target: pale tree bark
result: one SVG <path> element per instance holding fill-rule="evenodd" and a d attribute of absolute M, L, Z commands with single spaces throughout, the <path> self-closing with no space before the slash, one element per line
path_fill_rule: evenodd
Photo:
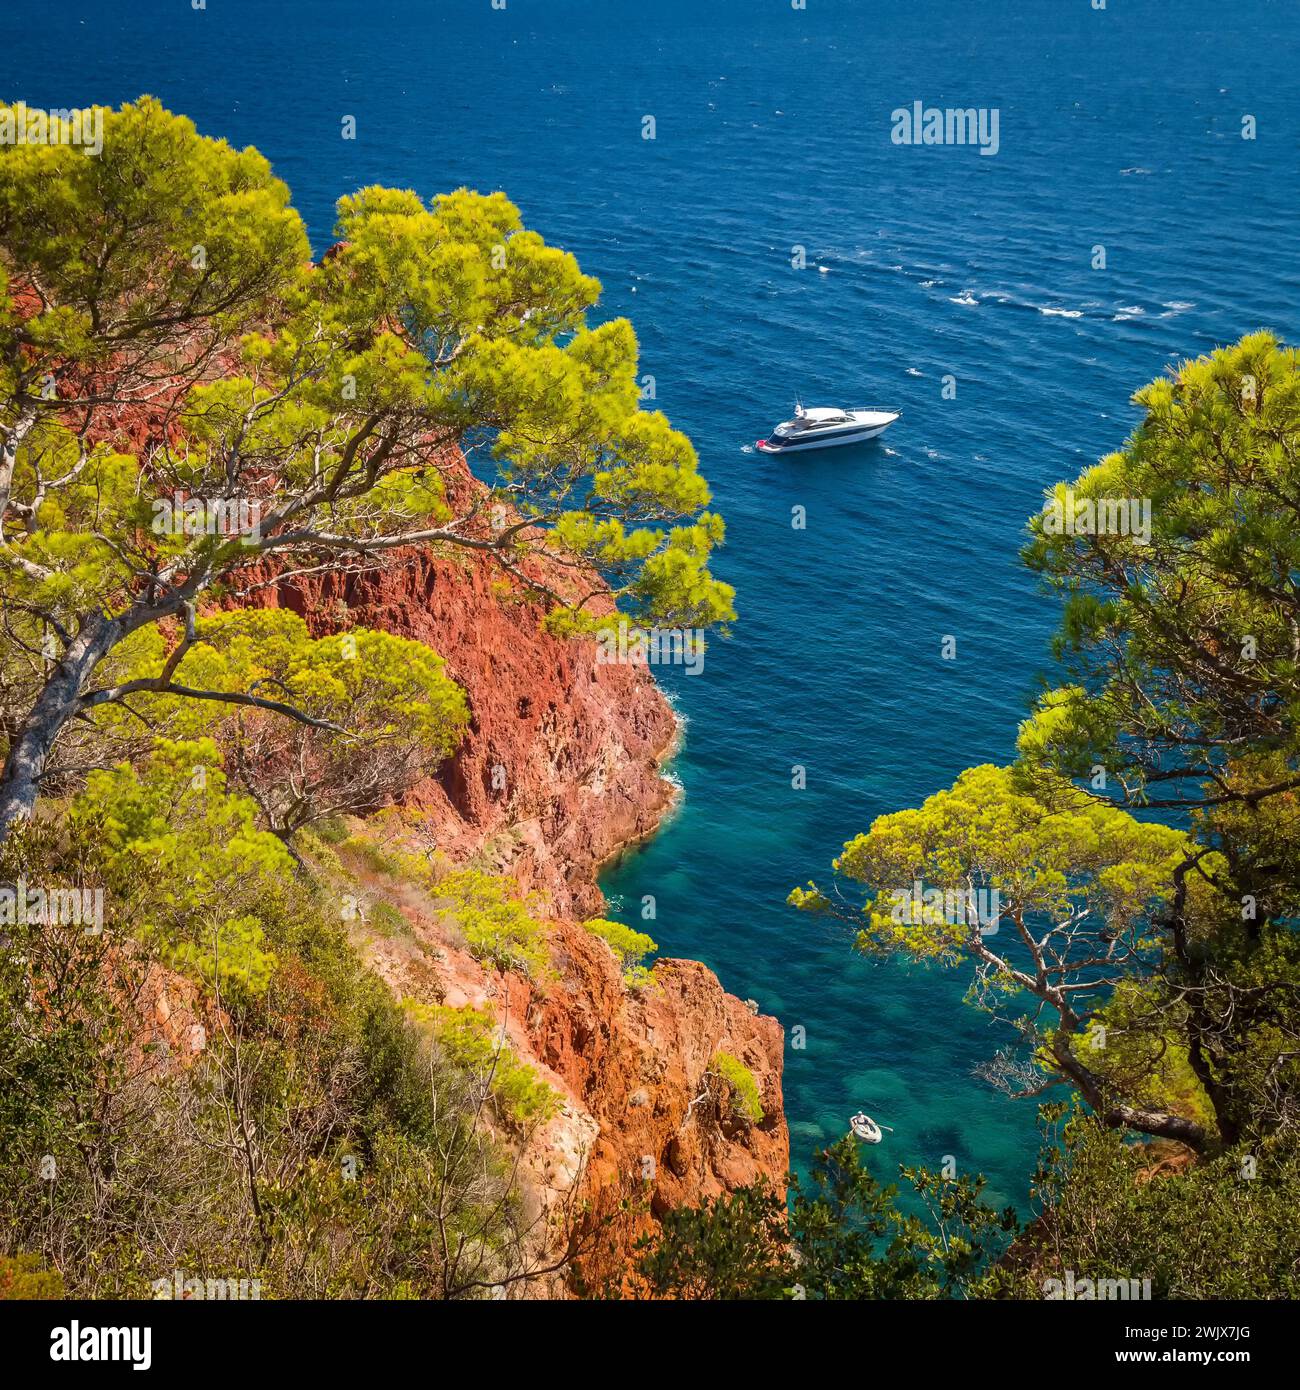
<path fill-rule="evenodd" d="M 113 618 L 98 614 L 88 615 L 52 670 L 12 742 L 0 776 L 0 845 L 4 842 L 17 822 L 32 816 L 44 776 L 59 735 L 73 718 L 101 705 L 120 702 L 132 694 L 160 694 L 254 708 L 286 717 L 314 729 L 342 735 L 348 731 L 328 720 L 315 718 L 286 702 L 236 691 L 203 690 L 174 683 L 171 677 L 182 656 L 194 639 L 194 606 L 187 598 L 163 605 L 141 605 Z M 120 685 L 89 689 L 95 671 L 112 649 L 134 631 L 182 612 L 186 615 L 186 634 L 168 658 L 159 676 L 133 680 Z"/>
<path fill-rule="evenodd" d="M 1116 1098 L 1103 1079 L 1081 1062 L 1070 1050 L 1068 1034 L 1059 1031 L 1052 1043 L 1052 1053 L 1061 1069 L 1077 1087 L 1089 1105 L 1109 1128 L 1129 1128 L 1151 1136 L 1181 1142 L 1199 1153 L 1204 1153 L 1210 1143 L 1210 1136 L 1202 1125 L 1176 1113 L 1130 1105 Z"/>
<path fill-rule="evenodd" d="M 13 739 L 0 778 L 0 842 L 7 838 L 16 821 L 30 817 L 35 807 L 42 778 L 59 735 L 78 710 L 85 687 L 99 663 L 124 635 L 122 620 L 95 615 L 87 619 L 65 649 Z"/>

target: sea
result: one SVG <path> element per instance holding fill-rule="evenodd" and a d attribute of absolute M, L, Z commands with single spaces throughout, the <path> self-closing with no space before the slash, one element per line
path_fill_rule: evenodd
<path fill-rule="evenodd" d="M 51 108 L 155 95 L 211 135 L 259 147 L 290 186 L 318 251 L 331 244 L 335 199 L 365 184 L 506 191 L 545 238 L 570 250 L 605 286 L 597 317 L 630 316 L 638 334 L 649 401 L 692 437 L 728 531 L 715 571 L 738 590 L 734 635 L 710 641 L 702 669 L 658 672 L 683 721 L 679 809 L 654 838 L 606 872 L 611 911 L 654 935 L 662 954 L 699 959 L 787 1027 L 785 1099 L 796 1166 L 841 1135 L 860 1108 L 892 1128 L 869 1162 L 886 1179 L 906 1163 L 983 1172 L 991 1199 L 1024 1207 L 1039 1138 L 1035 1101 L 1007 1099 L 973 1074 L 1010 1036 L 963 1001 L 966 976 L 859 958 L 846 928 L 794 912 L 784 900 L 882 812 L 915 805 L 973 764 L 1011 759 L 1017 724 L 1051 665 L 1048 644 L 1058 610 L 1017 559 L 1026 521 L 1048 488 L 1122 445 L 1138 418 L 1130 394 L 1178 362 L 1260 328 L 1300 337 L 1300 18 L 1293 0 L 890 0 L 67 0 L 8 13 L 0 53 L 0 98 Z M 763 456 L 755 444 L 795 404 L 890 407 L 903 417 L 875 444 L 786 457 Z M 916 105 L 982 113 L 984 143 L 903 143 Z"/>

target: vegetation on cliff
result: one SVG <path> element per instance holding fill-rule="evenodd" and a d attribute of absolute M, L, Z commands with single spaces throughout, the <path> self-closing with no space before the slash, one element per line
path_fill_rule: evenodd
<path fill-rule="evenodd" d="M 103 154 L 91 160 L 70 146 L 17 144 L 0 147 L 0 575 L 5 603 L 0 836 L 102 756 L 105 736 L 135 727 L 139 696 L 205 701 L 290 718 L 317 732 L 356 734 L 327 711 L 367 720 L 331 650 L 314 657 L 339 684 L 316 714 L 301 702 L 303 671 L 257 673 L 195 655 L 201 605 L 244 599 L 267 580 L 265 565 L 305 572 L 360 569 L 410 544 L 478 554 L 547 607 L 558 630 L 590 630 L 610 591 L 585 567 L 596 566 L 630 619 L 707 628 L 732 617 L 731 591 L 707 570 L 722 531 L 689 441 L 659 413 L 640 410 L 635 337 L 626 321 L 585 326 L 600 287 L 568 256 L 525 229 L 508 199 L 460 190 L 425 206 L 413 192 L 372 187 L 339 200 L 336 248 L 313 266 L 301 220 L 262 155 L 198 136 L 191 123 L 145 98 L 104 115 Z M 496 483 L 487 493 L 457 486 L 460 441 L 491 445 Z M 547 580 L 529 557 L 544 551 L 566 577 Z"/>
<path fill-rule="evenodd" d="M 710 1069 L 721 1082 L 725 1093 L 724 1114 L 752 1123 L 758 1123 L 764 1118 L 764 1112 L 755 1078 L 746 1066 L 735 1056 L 725 1051 L 717 1051 L 710 1061 Z"/>
<path fill-rule="evenodd" d="M 336 247 L 316 265 L 286 189 L 256 150 L 235 151 L 145 98 L 104 114 L 101 157 L 52 144 L 0 146 L 0 889 L 0 1231 L 0 1288 L 11 1294 L 141 1295 L 176 1270 L 260 1280 L 264 1297 L 484 1297 L 512 1293 L 565 1268 L 584 1238 L 572 1205 L 526 1201 L 519 1167 L 531 1136 L 559 1112 L 559 1096 L 510 1045 L 494 1011 L 398 997 L 362 960 L 369 938 L 408 932 L 403 905 L 366 889 L 358 874 L 384 874 L 487 973 L 544 991 L 555 972 L 539 904 L 484 863 L 378 846 L 344 819 L 399 801 L 455 751 L 471 722 L 468 698 L 429 646 L 346 619 L 315 626 L 267 601 L 287 581 L 351 583 L 409 555 L 471 557 L 557 636 L 588 634 L 614 610 L 631 621 L 710 628 L 732 618 L 731 590 L 708 572 L 723 531 L 688 439 L 640 403 L 635 336 L 624 320 L 587 327 L 600 285 L 524 226 L 506 197 L 459 190 L 424 204 L 413 192 L 370 187 L 339 201 Z M 639 986 L 648 937 L 611 941 Z M 495 460 L 491 484 L 472 480 L 460 446 Z"/>
<path fill-rule="evenodd" d="M 0 1003 L 10 1024 L 0 1035 L 1 1225 L 10 1251 L 42 1262 L 71 1295 L 148 1297 L 152 1283 L 178 1269 L 257 1279 L 264 1297 L 463 1297 L 510 1289 L 548 1270 L 557 1236 L 522 1206 L 513 1156 L 485 1122 L 493 1111 L 524 1133 L 552 1114 L 555 1099 L 474 1011 L 436 1010 L 411 1020 L 383 983 L 363 967 L 324 879 L 305 878 L 276 835 L 258 827 L 255 802 L 227 789 L 214 744 L 170 744 L 138 771 L 126 766 L 92 776 L 58 823 L 42 817 L 18 827 L 0 852 L 0 880 L 103 886 L 116 908 L 100 930 L 26 914 L 8 925 L 0 963 Z M 177 969 L 158 994 L 159 972 L 152 958 Z M 199 788 L 190 770 L 198 757 L 208 769 Z"/>
<path fill-rule="evenodd" d="M 622 969 L 625 983 L 632 988 L 645 988 L 651 980 L 651 970 L 644 963 L 645 957 L 658 949 L 657 944 L 648 934 L 639 932 L 620 922 L 597 918 L 583 922 L 584 929 L 605 942 L 614 953 Z"/>

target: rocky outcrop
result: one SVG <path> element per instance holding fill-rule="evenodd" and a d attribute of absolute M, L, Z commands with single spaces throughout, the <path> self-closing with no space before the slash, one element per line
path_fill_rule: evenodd
<path fill-rule="evenodd" d="M 654 829 L 674 795 L 658 766 L 676 735 L 676 719 L 645 666 L 601 664 L 595 643 L 553 638 L 539 629 L 537 609 L 478 556 L 399 552 L 380 570 L 266 584 L 250 600 L 291 606 L 318 633 L 357 623 L 418 639 L 437 649 L 468 696 L 473 721 L 461 751 L 410 797 L 415 833 L 456 861 L 484 857 L 548 904 L 556 977 L 541 984 L 488 972 L 407 902 L 401 908 L 437 959 L 429 978 L 428 953 L 389 940 L 369 942 L 367 953 L 397 992 L 504 1012 L 513 1047 L 563 1096 L 563 1112 L 531 1139 L 524 1167 L 538 1204 L 561 1204 L 578 1195 L 588 1205 L 587 1225 L 603 1229 L 602 1256 L 588 1259 L 588 1273 L 607 1272 L 658 1213 L 764 1178 L 782 1187 L 788 1163 L 788 1138 L 782 1106 L 783 1029 L 726 992 L 714 974 L 696 961 L 660 960 L 649 989 L 629 990 L 610 947 L 579 925 L 604 907 L 594 876 L 603 859 Z M 711 1060 L 721 1050 L 741 1060 L 755 1076 L 765 1115 L 757 1125 L 729 1115 Z M 604 1226 L 629 1197 L 636 1211 Z"/>
<path fill-rule="evenodd" d="M 576 922 L 554 922 L 550 938 L 555 977 L 538 982 L 489 970 L 458 945 L 408 896 L 399 904 L 412 929 L 409 937 L 389 935 L 365 941 L 363 949 L 396 994 L 459 1008 L 469 1006 L 504 1018 L 510 1047 L 561 1097 L 560 1113 L 524 1140 L 521 1169 L 540 1230 L 556 1241 L 574 1239 L 586 1279 L 595 1284 L 618 1275 L 632 1242 L 667 1211 L 764 1179 L 782 1189 L 789 1157 L 782 1096 L 783 1032 L 776 1018 L 761 1016 L 724 990 L 715 975 L 699 962 L 668 959 L 657 961 L 650 985 L 629 990 L 611 948 Z M 719 1052 L 727 1052 L 748 1067 L 758 1088 L 764 1115 L 755 1123 L 732 1113 L 713 1061 Z M 559 1291 L 551 1284 L 532 1289 L 535 1293 Z"/>
<path fill-rule="evenodd" d="M 647 1159 L 654 1160 L 653 1203 L 658 1211 L 773 1175 L 784 1178 L 786 1153 L 781 1091 L 782 1031 L 776 1019 L 759 1015 L 723 990 L 716 976 L 699 962 L 669 959 L 657 962 L 651 987 L 632 991 L 625 988 L 611 952 L 601 941 L 572 923 L 559 927 L 553 940 L 561 959 L 565 989 L 540 991 L 515 980 L 509 996 L 509 1013 L 528 1039 L 533 1055 L 555 1073 L 603 1124 L 601 1140 L 590 1159 L 594 1187 L 618 1186 L 627 1177 L 639 1182 L 649 1177 Z M 715 1055 L 721 1050 L 736 1056 L 753 1072 L 763 1102 L 764 1118 L 755 1126 L 721 1117 L 716 1135 L 690 1124 L 697 1107 L 717 1119 L 717 1105 L 696 1105 Z"/>
<path fill-rule="evenodd" d="M 318 635 L 360 624 L 422 641 L 438 651 L 469 698 L 472 724 L 459 751 L 406 799 L 419 835 L 454 861 L 485 860 L 546 904 L 557 975 L 541 984 L 488 972 L 416 910 L 406 912 L 433 955 L 392 940 L 368 942 L 370 960 L 398 993 L 492 1008 L 504 1018 L 514 1046 L 563 1097 L 563 1112 L 531 1139 L 524 1163 L 535 1201 L 542 1206 L 580 1196 L 596 1226 L 630 1196 L 638 1209 L 623 1225 L 608 1228 L 623 1247 L 658 1214 L 764 1177 L 782 1186 L 789 1156 L 781 1093 L 783 1037 L 780 1026 L 726 993 L 714 974 L 695 961 L 661 960 L 649 989 L 628 990 L 611 950 L 579 924 L 604 908 L 595 873 L 604 860 L 655 829 L 675 795 L 659 768 L 678 731 L 674 714 L 645 666 L 602 664 L 595 643 L 555 638 L 543 632 L 525 586 L 504 578 L 479 552 L 412 549 L 389 553 L 381 563 L 288 579 L 267 565 L 241 573 L 226 603 L 289 607 Z M 203 1047 L 203 1020 L 175 977 L 157 971 L 147 981 L 142 1002 L 151 1033 L 182 1057 Z M 158 389 L 149 399 L 106 414 L 101 435 L 137 452 L 176 433 L 177 398 Z M 722 1050 L 748 1066 L 761 1094 L 764 1116 L 756 1125 L 725 1113 L 709 1063 Z M 537 558 L 521 562 L 522 572 L 560 588 L 572 580 Z M 444 472 L 462 497 L 477 488 L 458 455 Z M 207 364 L 208 376 L 234 365 L 220 354 Z"/>
<path fill-rule="evenodd" d="M 586 1227 L 603 1235 L 583 1261 L 585 1276 L 596 1281 L 617 1271 L 632 1240 L 667 1210 L 765 1179 L 783 1191 L 789 1156 L 782 1096 L 783 1031 L 776 1018 L 760 1016 L 723 989 L 716 976 L 699 962 L 668 959 L 657 962 L 649 988 L 628 991 L 608 946 L 576 925 L 565 923 L 553 938 L 563 984 L 543 991 L 512 980 L 507 1003 L 512 1035 L 522 1038 L 533 1058 L 562 1083 L 567 1099 L 598 1125 L 585 1160 L 581 1191 L 590 1208 Z M 728 1052 L 751 1070 L 761 1096 L 763 1117 L 755 1124 L 732 1114 L 712 1063 L 718 1052 Z M 629 1213 L 616 1215 L 626 1200 Z"/>
<path fill-rule="evenodd" d="M 346 625 L 368 626 L 422 641 L 438 652 L 469 697 L 472 724 L 459 751 L 408 799 L 422 809 L 430 831 L 453 860 L 484 851 L 527 890 L 541 892 L 557 916 L 591 916 L 602 906 L 593 878 L 600 863 L 623 846 L 651 832 L 672 800 L 673 789 L 659 774 L 659 762 L 677 735 L 675 716 L 644 665 L 601 664 L 595 642 L 558 639 L 539 630 L 537 610 L 475 554 L 437 556 L 425 550 L 397 551 L 381 569 L 331 575 L 250 591 L 249 602 L 284 604 L 301 614 L 315 635 Z"/>

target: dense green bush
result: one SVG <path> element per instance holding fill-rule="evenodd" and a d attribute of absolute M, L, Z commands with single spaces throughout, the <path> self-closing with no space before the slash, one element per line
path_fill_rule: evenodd
<path fill-rule="evenodd" d="M 588 919 L 583 924 L 585 930 L 605 941 L 618 959 L 623 972 L 624 982 L 632 989 L 643 989 L 652 982 L 652 969 L 644 965 L 644 957 L 658 948 L 657 943 L 647 934 L 638 932 L 622 923 L 605 919 Z"/>
<path fill-rule="evenodd" d="M 745 1065 L 732 1055 L 724 1051 L 718 1051 L 713 1055 L 709 1067 L 724 1082 L 727 1093 L 727 1105 L 731 1114 L 754 1124 L 760 1123 L 765 1116 L 758 1087 L 753 1075 Z"/>
<path fill-rule="evenodd" d="M 899 1203 L 897 1189 L 881 1185 L 866 1167 L 858 1141 L 848 1138 L 815 1156 L 808 1182 L 792 1178 L 788 1200 L 763 1183 L 665 1213 L 658 1231 L 640 1238 L 630 1261 L 596 1292 L 605 1297 L 831 1301 L 869 1299 L 935 1299 L 962 1295 L 976 1274 L 1003 1250 L 1016 1224 L 1013 1211 L 996 1212 L 983 1201 L 983 1180 L 964 1177 L 951 1181 L 922 1170 L 901 1171 L 924 1216 L 907 1214 Z"/>
<path fill-rule="evenodd" d="M 559 1096 L 523 1062 L 505 1040 L 503 1031 L 486 1012 L 472 1008 L 434 1007 L 408 1003 L 408 1012 L 429 1026 L 440 1053 L 457 1068 L 480 1082 L 483 1090 L 492 1100 L 494 1110 L 499 1118 L 520 1128 L 551 1118 L 559 1109 Z"/>
<path fill-rule="evenodd" d="M 493 1050 L 486 1019 L 460 1019 L 435 1039 L 409 1021 L 387 987 L 362 965 L 339 919 L 337 900 L 302 877 L 275 837 L 254 828 L 248 803 L 224 791 L 216 750 L 205 745 L 206 776 L 192 786 L 193 747 L 171 745 L 138 772 L 123 767 L 96 777 L 61 817 L 21 827 L 0 850 L 0 881 L 107 885 L 103 932 L 36 921 L 8 927 L 0 956 L 0 1013 L 16 1024 L 0 1032 L 0 1256 L 23 1257 L 22 1280 L 40 1268 L 74 1296 L 142 1297 L 173 1272 L 260 1280 L 261 1297 L 385 1296 L 470 1297 L 526 1281 L 537 1263 L 507 1155 L 481 1122 L 484 1050 Z M 145 991 L 151 957 L 162 958 L 194 982 L 197 1043 L 167 1048 Z M 541 1119 L 556 1098 L 511 1056 L 502 1057 L 492 1077 L 493 1104 L 518 1124 Z M 242 956 L 226 932 L 232 920 L 247 932 Z"/>
<path fill-rule="evenodd" d="M 1046 1152 L 1034 1186 L 1042 1213 L 1008 1270 L 993 1270 L 985 1291 L 1024 1297 L 1043 1297 L 1049 1279 L 1065 1280 L 1067 1270 L 1085 1279 L 1149 1280 L 1151 1298 L 1199 1300 L 1290 1298 L 1300 1297 L 1300 1229 L 1295 1221 L 1296 1194 L 1300 1189 L 1300 1158 L 1293 1144 L 1278 1135 L 1254 1145 L 1241 1144 L 1190 1164 L 1176 1148 L 1133 1144 L 1084 1113 L 1074 1113 Z M 1051 1107 L 1048 1116 L 1059 1119 L 1064 1107 Z"/>

